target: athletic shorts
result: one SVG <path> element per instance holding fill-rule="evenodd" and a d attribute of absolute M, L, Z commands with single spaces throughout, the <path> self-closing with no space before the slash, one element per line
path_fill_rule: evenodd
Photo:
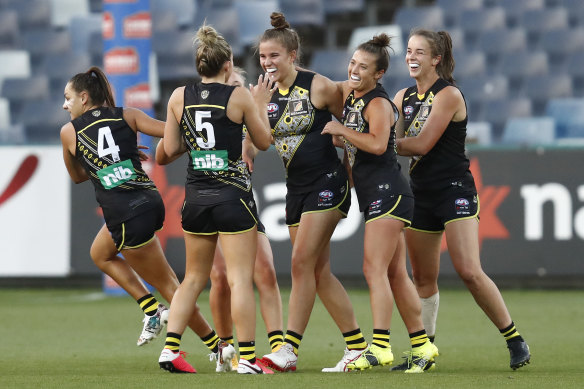
<path fill-rule="evenodd" d="M 343 218 L 346 218 L 348 212 L 351 204 L 351 194 L 349 188 L 349 184 L 346 175 L 341 174 L 337 174 L 327 179 L 319 188 L 307 193 L 297 194 L 292 194 L 288 193 L 286 196 L 286 224 L 289 226 L 297 226 L 303 213 L 313 213 L 327 211 L 336 209 L 341 212 Z"/>
<path fill-rule="evenodd" d="M 476 191 L 470 191 L 463 189 L 451 188 L 442 194 L 437 195 L 432 192 L 414 192 L 415 203 L 414 208 L 414 214 L 410 228 L 416 230 L 427 232 L 442 232 L 446 224 L 453 221 L 479 217 L 480 204 Z"/>
<path fill-rule="evenodd" d="M 182 212 L 182 227 L 185 232 L 190 234 L 211 235 L 220 233 L 227 234 L 234 234 L 246 232 L 253 229 L 258 223 L 259 218 L 257 212 L 257 208 L 253 197 L 247 197 L 211 205 L 202 205 L 190 203 L 185 203 Z"/>
<path fill-rule="evenodd" d="M 155 238 L 155 232 L 162 229 L 165 217 L 165 209 L 163 205 L 158 207 L 148 210 L 136 216 L 121 223 L 107 226 L 118 250 L 137 248 L 145 245 Z"/>
<path fill-rule="evenodd" d="M 382 218 L 388 217 L 403 221 L 407 227 L 411 225 L 411 221 L 414 213 L 414 200 L 412 196 L 398 195 L 394 195 L 376 200 L 369 204 L 363 213 L 364 217 L 366 223 Z"/>

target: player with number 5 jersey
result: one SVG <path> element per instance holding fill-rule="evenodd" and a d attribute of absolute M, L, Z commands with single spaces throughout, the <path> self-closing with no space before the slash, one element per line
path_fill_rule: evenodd
<path fill-rule="evenodd" d="M 258 216 L 251 186 L 251 177 L 242 156 L 242 132 L 244 123 L 255 146 L 264 151 L 272 144 L 267 111 L 267 105 L 275 89 L 267 77 L 260 76 L 257 86 L 247 89 L 225 84 L 233 71 L 233 59 L 231 47 L 213 27 L 204 25 L 196 33 L 196 67 L 201 80 L 176 89 L 169 99 L 164 137 L 157 147 L 156 159 L 160 163 L 169 163 L 186 152 L 189 158 L 185 189 L 185 200 L 182 212 L 182 223 L 186 252 L 186 266 L 185 277 L 173 299 L 167 330 L 166 344 L 159 358 L 159 366 L 170 371 L 189 372 L 189 364 L 181 360 L 180 345 L 186 322 L 209 279 L 217 242 L 221 243 L 225 260 L 228 282 L 231 288 L 231 310 L 236 330 L 240 356 L 237 371 L 243 374 L 260 374 L 271 372 L 255 360 L 255 297 L 253 287 L 253 277 L 256 253 Z"/>

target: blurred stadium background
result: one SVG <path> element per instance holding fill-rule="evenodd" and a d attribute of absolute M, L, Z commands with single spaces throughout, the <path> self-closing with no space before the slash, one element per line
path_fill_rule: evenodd
<path fill-rule="evenodd" d="M 336 80 L 345 79 L 347 61 L 355 45 L 384 30 L 394 37 L 390 69 L 382 81 L 391 96 L 399 89 L 412 84 L 404 62 L 404 49 L 410 29 L 417 26 L 449 31 L 453 39 L 456 64 L 454 75 L 469 104 L 468 142 L 470 154 L 480 160 L 484 181 L 496 182 L 509 197 L 499 210 L 503 230 L 487 217 L 482 219 L 490 229 L 485 238 L 510 240 L 504 245 L 498 241 L 487 248 L 488 257 L 495 257 L 492 271 L 514 276 L 542 278 L 554 274 L 562 278 L 555 285 L 563 285 L 568 278 L 576 278 L 576 284 L 583 285 L 584 266 L 572 256 L 581 249 L 584 236 L 584 216 L 579 215 L 579 202 L 584 200 L 578 168 L 582 161 L 582 149 L 574 146 L 584 146 L 584 0 L 162 0 L 150 0 L 151 17 L 144 20 L 151 31 L 151 49 L 148 77 L 154 115 L 163 121 L 166 115 L 166 103 L 174 88 L 197 76 L 193 63 L 192 39 L 196 30 L 205 20 L 225 36 L 234 49 L 235 63 L 246 69 L 250 80 L 255 79 L 260 71 L 254 45 L 258 36 L 269 26 L 269 14 L 274 10 L 281 10 L 302 39 L 302 65 Z M 71 76 L 94 65 L 104 68 L 104 37 L 109 23 L 103 12 L 106 0 L 0 0 L 0 158 L 21 147 L 59 146 L 59 128 L 70 119 L 62 107 L 64 86 Z M 65 218 L 73 214 L 64 231 L 72 237 L 63 244 L 71 249 L 71 260 L 91 264 L 87 252 L 96 227 L 91 227 L 82 240 L 76 239 L 83 207 L 75 202 L 84 195 L 88 204 L 95 205 L 89 184 L 82 189 L 73 188 L 70 203 L 67 197 Z M 557 190 L 558 196 L 542 194 L 532 220 L 528 214 L 528 198 L 534 187 Z M 269 173 L 267 179 L 258 169 L 256 190 L 266 189 L 281 172 Z M 81 265 L 66 262 L 62 275 L 93 274 Z M 14 230 L 12 216 L 3 215 L 0 219 L 3 230 Z M 345 266 L 347 274 L 360 272 L 359 266 L 350 263 Z M 25 272 L 3 273 L 0 266 L 0 277 L 29 274 Z M 274 242 L 276 254 L 290 248 Z M 288 258 L 280 258 L 276 264 L 287 269 Z M 526 154 L 497 153 L 510 148 Z M 47 217 L 48 223 L 41 231 L 51 230 L 51 217 Z M 518 263 L 510 264 L 508 257 L 521 257 Z M 269 203 L 271 196 L 260 194 L 261 200 Z M 484 184 L 486 201 L 491 186 Z M 562 188 L 544 186 L 559 182 Z M 2 262 L 12 256 L 4 251 Z M 279 164 L 277 158 L 269 157 L 272 164 Z M 182 170 L 175 182 L 182 183 Z M 80 252 L 86 253 L 82 259 L 76 258 Z M 53 203 L 54 197 L 48 197 L 47 204 Z"/>
<path fill-rule="evenodd" d="M 371 37 L 374 32 L 387 31 L 396 36 L 391 68 L 382 82 L 391 95 L 400 88 L 412 84 L 403 63 L 404 47 L 410 28 L 417 26 L 448 30 L 453 37 L 456 65 L 455 76 L 469 103 L 471 141 L 484 145 L 514 142 L 534 142 L 530 133 L 523 139 L 509 133 L 518 117 L 523 123 L 542 116 L 552 120 L 536 121 L 539 129 L 538 143 L 568 142 L 584 137 L 584 3 L 578 0 L 230 0 L 151 0 L 153 66 L 151 84 L 157 117 L 165 117 L 165 102 L 175 87 L 196 76 L 192 58 L 192 39 L 195 30 L 205 19 L 223 33 L 234 49 L 236 63 L 245 68 L 252 79 L 259 71 L 253 46 L 258 35 L 267 27 L 271 10 L 281 10 L 303 39 L 302 64 L 337 81 L 346 78 L 346 60 L 355 44 Z M 0 0 L 0 140 L 1 144 L 52 143 L 59 141 L 55 129 L 67 121 L 67 116 L 60 108 L 63 87 L 68 78 L 94 64 L 103 67 L 102 0 Z M 568 124 L 559 100 L 570 100 L 571 120 Z"/>

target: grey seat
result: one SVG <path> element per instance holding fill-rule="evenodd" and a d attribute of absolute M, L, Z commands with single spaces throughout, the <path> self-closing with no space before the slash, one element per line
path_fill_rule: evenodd
<path fill-rule="evenodd" d="M 553 118 L 556 124 L 557 137 L 584 137 L 584 98 L 561 98 L 559 99 L 550 99 L 547 103 L 545 110 L 545 114 Z"/>
<path fill-rule="evenodd" d="M 351 58 L 352 54 L 342 49 L 330 49 L 328 50 L 316 50 L 313 54 L 310 65 L 310 69 L 327 77 L 334 81 L 343 81 L 348 79 L 348 65 Z"/>
<path fill-rule="evenodd" d="M 402 30 L 402 35 L 406 37 L 410 34 L 411 30 L 418 27 L 435 30 L 439 30 L 445 28 L 444 13 L 443 9 L 437 6 L 428 6 L 424 7 L 401 7 L 396 13 L 394 17 L 393 23 L 399 25 Z"/>
<path fill-rule="evenodd" d="M 549 117 L 527 117 L 525 118 L 512 118 L 505 125 L 501 141 L 505 144 L 510 144 L 526 146 L 533 145 L 544 145 L 554 143 L 556 138 L 555 133 L 555 123 L 553 119 Z"/>
<path fill-rule="evenodd" d="M 270 23 L 270 15 L 277 6 L 277 0 L 266 0 L 244 1 L 240 0 L 235 2 L 235 7 L 238 17 L 238 25 L 239 29 L 238 35 L 240 44 L 245 47 L 257 44 L 260 36 L 264 33 L 264 31 L 272 27 Z"/>
<path fill-rule="evenodd" d="M 320 0 L 278 0 L 277 6 L 285 16 L 287 21 L 289 22 L 292 28 L 296 28 L 304 26 L 310 26 L 321 27 L 325 21 L 325 14 L 323 2 Z"/>

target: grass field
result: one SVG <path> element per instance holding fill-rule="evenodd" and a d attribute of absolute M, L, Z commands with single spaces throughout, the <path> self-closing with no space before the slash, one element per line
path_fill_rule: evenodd
<path fill-rule="evenodd" d="M 97 290 L 0 290 L 0 311 L 5 313 L 1 323 L 0 388 L 208 388 L 316 388 L 323 387 L 346 388 L 467 388 L 471 387 L 548 388 L 584 388 L 583 348 L 584 342 L 584 291 L 502 291 L 519 330 L 529 343 L 532 354 L 531 364 L 516 371 L 509 369 L 509 356 L 503 339 L 475 304 L 469 293 L 463 290 L 442 290 L 436 343 L 441 353 L 435 371 L 418 375 L 407 375 L 382 368 L 347 374 L 326 374 L 319 372 L 322 367 L 334 365 L 342 356 L 343 340 L 321 303 L 317 302 L 301 346 L 298 372 L 265 376 L 239 376 L 233 373 L 219 374 L 214 372 L 214 363 L 208 361 L 207 350 L 190 329 L 183 338 L 183 350 L 190 352 L 188 359 L 199 372 L 195 375 L 173 375 L 159 369 L 157 360 L 163 345 L 163 336 L 143 348 L 136 347 L 135 342 L 141 329 L 141 314 L 135 302 L 129 297 L 106 297 Z M 367 290 L 351 289 L 350 293 L 360 325 L 367 339 L 371 339 L 371 322 Z M 395 309 L 390 339 L 398 363 L 402 352 L 409 349 L 408 335 Z M 262 320 L 258 320 L 257 337 L 258 356 L 268 352 L 268 345 Z M 200 302 L 203 313 L 210 319 L 206 293 Z M 283 292 L 284 303 L 288 300 L 288 290 Z"/>

